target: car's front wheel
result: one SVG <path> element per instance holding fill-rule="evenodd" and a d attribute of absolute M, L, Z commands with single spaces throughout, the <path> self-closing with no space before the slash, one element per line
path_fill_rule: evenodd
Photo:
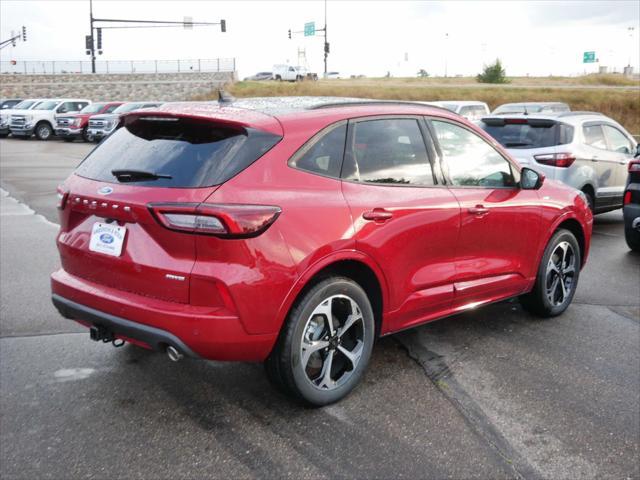
<path fill-rule="evenodd" d="M 50 125 L 46 122 L 42 122 L 36 126 L 35 132 L 36 136 L 39 140 L 45 141 L 49 139 L 52 135 L 53 131 Z"/>
<path fill-rule="evenodd" d="M 276 346 L 265 364 L 269 378 L 282 390 L 310 405 L 320 406 L 332 403 L 343 398 L 358 384 L 370 359 L 375 337 L 375 322 L 372 308 L 366 293 L 356 282 L 344 277 L 331 277 L 318 283 L 306 292 L 291 311 Z"/>
<path fill-rule="evenodd" d="M 552 237 L 545 250 L 538 270 L 535 284 L 533 290 L 529 293 L 520 297 L 521 303 L 525 309 L 543 317 L 551 317 L 559 315 L 565 311 L 571 303 L 577 287 L 580 272 L 581 260 L 581 252 L 577 241 L 573 233 L 565 229 L 559 229 Z"/>

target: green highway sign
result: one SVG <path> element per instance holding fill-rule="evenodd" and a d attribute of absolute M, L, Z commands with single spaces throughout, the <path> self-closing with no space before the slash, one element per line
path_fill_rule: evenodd
<path fill-rule="evenodd" d="M 595 51 L 588 51 L 583 53 L 583 63 L 594 63 L 596 62 Z"/>
<path fill-rule="evenodd" d="M 315 22 L 309 22 L 304 24 L 304 36 L 314 36 L 315 34 Z"/>

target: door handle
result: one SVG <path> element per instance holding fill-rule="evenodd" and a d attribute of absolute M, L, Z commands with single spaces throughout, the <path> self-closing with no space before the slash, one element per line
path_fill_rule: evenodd
<path fill-rule="evenodd" d="M 382 223 L 387 221 L 391 219 L 393 215 L 392 212 L 387 211 L 381 208 L 374 208 L 373 210 L 367 211 L 362 214 L 362 217 L 366 220 L 371 220 L 377 223 Z"/>
<path fill-rule="evenodd" d="M 468 208 L 468 212 L 471 214 L 481 217 L 489 213 L 489 209 L 485 207 L 482 205 L 475 205 L 477 206 Z"/>

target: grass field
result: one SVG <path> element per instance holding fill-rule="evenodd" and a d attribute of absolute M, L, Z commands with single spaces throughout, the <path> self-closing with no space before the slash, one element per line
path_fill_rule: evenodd
<path fill-rule="evenodd" d="M 237 97 L 272 96 L 339 96 L 384 99 L 429 101 L 442 100 L 477 100 L 487 102 L 491 109 L 503 103 L 530 101 L 560 101 L 568 103 L 572 110 L 583 110 L 601 112 L 620 122 L 631 134 L 640 135 L 640 80 L 626 78 L 620 75 L 589 75 L 581 77 L 551 77 L 537 78 L 527 77 L 513 78 L 509 84 L 503 85 L 477 84 L 474 78 L 373 78 L 311 81 L 297 83 L 279 82 L 238 82 L 228 87 L 228 92 Z"/>

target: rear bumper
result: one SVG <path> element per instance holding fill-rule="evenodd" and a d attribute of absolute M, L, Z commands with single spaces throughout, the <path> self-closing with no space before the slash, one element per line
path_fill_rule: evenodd
<path fill-rule="evenodd" d="M 119 338 L 130 339 L 142 343 L 155 350 L 164 350 L 167 345 L 172 345 L 188 356 L 213 360 L 262 361 L 270 354 L 278 334 L 248 334 L 237 317 L 224 308 L 196 306 L 160 300 L 100 285 L 72 275 L 61 269 L 52 274 L 51 281 L 53 303 L 63 316 L 77 321 L 85 326 L 101 326 L 109 330 Z"/>
<path fill-rule="evenodd" d="M 123 337 L 139 341 L 157 351 L 162 351 L 168 346 L 173 346 L 186 356 L 193 358 L 199 357 L 177 337 L 169 332 L 156 328 L 141 324 L 94 309 L 74 302 L 54 293 L 51 301 L 63 317 L 74 320 L 80 319 L 85 323 L 103 327 L 119 338 Z"/>
<path fill-rule="evenodd" d="M 640 218 L 640 204 L 633 203 L 629 203 L 623 207 L 623 216 L 625 223 L 635 230 L 640 232 L 640 221 L 635 220 Z"/>

